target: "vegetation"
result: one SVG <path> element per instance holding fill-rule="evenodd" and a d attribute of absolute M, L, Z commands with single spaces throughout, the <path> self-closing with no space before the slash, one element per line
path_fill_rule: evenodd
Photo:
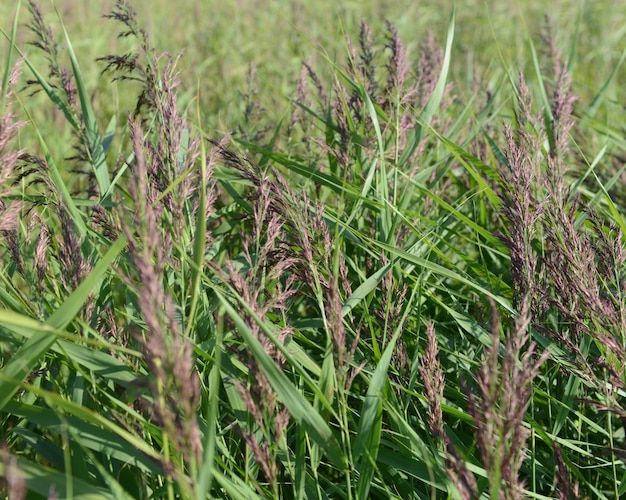
<path fill-rule="evenodd" d="M 626 219 L 624 107 L 618 93 L 626 86 L 623 2 L 599 12 L 571 1 L 557 7 L 558 18 L 541 21 L 541 5 L 527 2 L 514 13 L 500 7 L 462 5 L 441 24 L 441 7 L 364 6 L 363 13 L 339 6 L 331 23 L 311 23 L 303 5 L 275 2 L 250 35 L 254 15 L 241 8 L 231 13 L 234 28 L 202 25 L 204 13 L 163 5 L 138 14 L 123 0 L 110 6 L 96 28 L 73 22 L 72 10 L 87 5 L 68 0 L 56 17 L 31 0 L 7 13 L 0 118 L 0 471 L 8 498 L 492 498 L 620 498 L 626 494 Z M 219 19 L 229 14 L 223 5 L 214 14 Z"/>

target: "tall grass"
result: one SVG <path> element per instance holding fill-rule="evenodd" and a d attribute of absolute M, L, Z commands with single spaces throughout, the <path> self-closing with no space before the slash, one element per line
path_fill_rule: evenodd
<path fill-rule="evenodd" d="M 7 30 L 0 119 L 1 348 L 0 393 L 3 492 L 10 498 L 618 498 L 624 495 L 626 339 L 623 166 L 626 146 L 617 93 L 624 79 L 623 52 L 613 51 L 593 68 L 600 47 L 582 41 L 593 20 L 563 7 L 576 31 L 562 33 L 549 22 L 520 28 L 514 45 L 501 39 L 496 8 L 488 29 L 492 42 L 468 47 L 467 10 L 451 14 L 444 32 L 425 33 L 415 45 L 402 42 L 400 23 L 345 25 L 341 54 L 322 48 L 294 65 L 302 45 L 290 45 L 285 73 L 293 77 L 290 90 L 271 92 L 263 76 L 282 71 L 281 61 L 264 74 L 265 52 L 234 81 L 212 86 L 218 103 L 236 103 L 235 110 L 217 118 L 205 90 L 189 76 L 188 59 L 160 52 L 154 36 L 127 2 L 117 1 L 102 20 L 120 31 L 115 51 L 100 53 L 95 65 L 83 58 L 60 14 L 53 23 L 35 1 L 16 6 L 13 28 Z M 191 54 L 191 67 L 200 70 L 202 51 Z"/>

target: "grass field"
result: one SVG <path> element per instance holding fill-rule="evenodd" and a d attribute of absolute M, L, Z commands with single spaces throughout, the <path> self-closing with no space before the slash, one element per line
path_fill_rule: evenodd
<path fill-rule="evenodd" d="M 626 110 L 626 6 L 625 2 L 460 2 L 443 8 L 440 2 L 259 2 L 134 2 L 60 0 L 52 3 L 1 2 L 0 187 L 0 490 L 7 498 L 174 498 L 415 499 L 620 498 L 626 496 Z"/>

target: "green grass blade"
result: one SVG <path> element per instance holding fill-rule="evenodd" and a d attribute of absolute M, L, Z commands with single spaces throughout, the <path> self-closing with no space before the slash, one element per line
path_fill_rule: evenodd
<path fill-rule="evenodd" d="M 73 478 L 70 485 L 67 484 L 67 477 L 65 473 L 58 472 L 19 457 L 15 457 L 16 461 L 16 465 L 21 475 L 24 479 L 27 489 L 45 498 L 53 491 L 56 498 L 68 498 L 68 488 L 72 493 L 71 497 L 75 500 L 118 500 L 114 495 L 103 488 L 95 486 L 75 477 Z M 5 461 L 0 461 L 0 476 L 5 476 L 7 466 Z"/>
<path fill-rule="evenodd" d="M 189 337 L 190 331 L 194 324 L 194 320 L 200 294 L 200 288 L 201 270 L 205 256 L 206 246 L 206 227 L 207 181 L 207 159 L 205 142 L 202 138 L 200 141 L 200 177 L 199 196 L 194 236 L 193 260 L 191 268 L 191 305 L 187 319 L 186 336 Z M 200 123 L 200 109 L 197 107 L 198 123 Z"/>
<path fill-rule="evenodd" d="M 49 170 L 50 178 L 55 187 L 61 195 L 62 200 L 66 205 L 76 229 L 80 237 L 84 237 L 87 233 L 87 227 L 81 213 L 78 209 L 67 187 L 55 162 L 44 138 L 29 112 L 22 102 L 21 104 L 24 111 L 33 126 L 35 133 L 37 137 Z"/>
<path fill-rule="evenodd" d="M 418 256 L 412 254 L 406 251 L 386 245 L 380 242 L 373 241 L 374 244 L 388 251 L 390 254 L 400 258 L 411 264 L 424 269 L 464 284 L 475 290 L 480 295 L 489 296 L 506 310 L 510 313 L 515 314 L 508 299 L 489 290 L 480 284 L 467 277 L 462 275 L 457 272 Z"/>
<path fill-rule="evenodd" d="M 103 375 L 109 380 L 122 384 L 127 384 L 135 381 L 142 375 L 135 372 L 126 364 L 100 349 L 122 352 L 133 357 L 141 357 L 139 352 L 120 347 L 101 340 L 93 340 L 72 335 L 31 318 L 9 310 L 0 310 L 0 325 L 13 332 L 28 339 L 39 333 L 46 332 L 49 336 L 57 336 L 57 341 L 50 347 L 52 351 L 62 355 L 69 361 L 76 363 L 97 374 Z"/>
<path fill-rule="evenodd" d="M 102 136 L 100 132 L 90 100 L 89 94 L 84 83 L 82 73 L 69 36 L 61 19 L 61 16 L 57 9 L 57 14 L 63 30 L 75 80 L 77 93 L 79 97 L 88 142 L 86 150 L 90 157 L 90 161 L 94 171 L 99 188 L 99 192 L 101 197 L 109 191 L 110 183 L 109 172 L 106 160 Z"/>
<path fill-rule="evenodd" d="M 363 282 L 345 301 L 342 308 L 342 316 L 346 316 L 354 307 L 364 300 L 370 293 L 376 289 L 389 270 L 393 267 L 393 263 L 389 263 L 374 273 Z"/>
<path fill-rule="evenodd" d="M 411 157 L 422 140 L 424 135 L 424 130 L 428 129 L 431 121 L 442 100 L 448 80 L 448 75 L 450 67 L 452 46 L 453 45 L 455 29 L 455 13 L 453 8 L 449 21 L 445 51 L 440 74 L 435 88 L 419 118 L 418 123 L 415 128 L 414 135 L 411 139 L 411 143 L 404 150 L 398 161 L 398 166 L 404 165 Z"/>
<path fill-rule="evenodd" d="M 206 412 L 207 428 L 204 438 L 204 455 L 197 482 L 197 500 L 206 499 L 206 492 L 210 491 L 213 478 L 213 466 L 215 457 L 217 429 L 218 409 L 220 401 L 219 397 L 221 382 L 221 352 L 223 348 L 222 341 L 222 333 L 219 329 L 216 333 L 216 339 L 214 349 L 213 363 L 209 376 L 209 399 Z"/>
<path fill-rule="evenodd" d="M 589 107 L 585 110 L 585 114 L 581 126 L 586 125 L 589 119 L 595 116 L 612 82 L 614 81 L 626 59 L 626 47 L 624 47 L 616 64 L 612 68 L 611 72 L 594 97 Z"/>
<path fill-rule="evenodd" d="M 57 337 L 47 331 L 38 331 L 23 344 L 17 352 L 2 369 L 3 380 L 0 380 L 0 410 L 10 401 L 22 382 L 45 354 L 56 341 Z M 110 269 L 110 265 L 113 261 L 126 246 L 126 236 L 120 236 L 98 263 L 94 267 L 92 271 L 87 277 L 53 314 L 44 323 L 54 329 L 62 330 L 70 323 L 88 298 L 90 293 L 95 289 L 102 276 Z"/>
<path fill-rule="evenodd" d="M 46 79 L 35 67 L 17 45 L 13 44 L 13 47 L 23 59 L 25 64 L 26 64 L 38 83 L 49 98 L 62 113 L 67 121 L 75 130 L 79 130 L 79 125 L 76 121 L 70 109 L 66 105 L 56 89 L 49 84 Z M 6 33 L 2 32 L 7 39 Z"/>
<path fill-rule="evenodd" d="M 252 333 L 241 317 L 219 290 L 213 289 L 227 313 L 235 323 L 238 329 L 238 333 L 243 337 L 248 347 L 260 366 L 279 398 L 287 408 L 294 420 L 305 429 L 313 441 L 324 450 L 335 467 L 342 471 L 347 468 L 346 460 L 336 439 L 327 423 L 307 400 L 296 389 L 288 379 L 278 368 L 270 356 L 266 353 L 261 344 Z"/>
<path fill-rule="evenodd" d="M 460 163 L 464 166 L 466 170 L 477 183 L 481 189 L 481 193 L 485 195 L 493 206 L 497 208 L 501 205 L 501 201 L 499 197 L 492 188 L 479 173 L 477 169 L 486 170 L 488 167 L 479 159 L 475 157 L 448 139 L 431 129 L 433 133 L 437 136 Z"/>
<path fill-rule="evenodd" d="M 368 499 L 371 483 L 376 467 L 382 429 L 382 417 L 384 390 L 388 379 L 387 375 L 392 355 L 402 329 L 397 329 L 384 351 L 370 382 L 361 414 L 353 449 L 353 456 L 357 463 L 357 469 L 359 473 L 359 479 L 357 485 L 357 499 Z"/>
<path fill-rule="evenodd" d="M 231 478 L 224 475 L 216 467 L 213 471 L 216 480 L 227 495 L 227 498 L 230 498 L 234 500 L 261 500 L 261 497 L 247 484 L 242 481 L 237 477 Z"/>
<path fill-rule="evenodd" d="M 121 463 L 136 466 L 144 472 L 163 473 L 162 469 L 156 462 L 137 452 L 137 448 L 118 434 L 93 423 L 87 422 L 77 417 L 68 415 L 59 416 L 56 412 L 47 408 L 19 403 L 11 401 L 2 411 L 8 413 L 13 416 L 25 419 L 29 422 L 43 427 L 48 432 L 61 435 L 68 427 L 72 429 L 74 440 L 84 447 L 99 453 L 103 453 L 108 457 Z M 59 396 L 42 392 L 43 397 L 53 400 Z"/>
<path fill-rule="evenodd" d="M 9 41 L 9 46 L 7 53 L 5 67 L 2 81 L 0 111 L 5 109 L 6 98 L 8 91 L 9 78 L 12 70 L 11 63 L 12 65 L 12 50 L 15 44 L 16 35 L 21 4 L 21 0 L 19 0 L 16 5 L 16 9 L 10 37 L 6 35 L 3 30 L 2 32 Z"/>

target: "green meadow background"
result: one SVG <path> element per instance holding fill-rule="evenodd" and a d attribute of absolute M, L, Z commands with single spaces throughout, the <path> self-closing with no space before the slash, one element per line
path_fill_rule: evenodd
<path fill-rule="evenodd" d="M 291 112 L 285 100 L 291 95 L 303 61 L 308 61 L 321 73 L 331 71 L 323 62 L 323 54 L 339 61 L 346 57 L 345 36 L 357 38 L 361 21 L 365 20 L 375 34 L 381 32 L 387 20 L 393 23 L 408 50 L 415 52 L 427 33 L 432 32 L 441 43 L 445 39 L 450 13 L 455 9 L 454 63 L 451 68 L 452 81 L 469 93 L 478 79 L 487 87 L 495 81 L 505 67 L 533 70 L 528 36 L 538 39 L 547 17 L 556 34 L 560 33 L 559 47 L 567 56 L 574 55 L 569 66 L 576 82 L 576 92 L 584 99 L 592 99 L 598 91 L 598 75 L 609 75 L 619 58 L 624 45 L 623 2 L 554 1 L 549 4 L 534 1 L 472 2 L 405 2 L 383 1 L 310 3 L 306 2 L 211 2 L 203 3 L 182 1 L 176 4 L 157 0 L 153 2 L 135 2 L 133 6 L 157 50 L 184 55 L 178 68 L 183 80 L 182 105 L 188 104 L 199 88 L 204 117 L 210 125 L 224 132 L 236 124 L 240 112 L 239 93 L 245 91 L 250 62 L 257 67 L 257 85 L 264 98 L 262 103 L 272 114 L 272 120 L 279 120 Z M 83 2 L 66 0 L 54 2 L 67 27 L 90 88 L 100 88 L 108 97 L 93 105 L 105 106 L 117 101 L 116 88 L 99 80 L 100 67 L 89 62 L 118 47 L 116 25 L 102 18 L 114 5 L 113 1 Z M 0 12 L 4 30 L 9 30 L 15 9 L 11 2 L 3 2 Z M 47 19 L 54 23 L 56 14 L 43 2 Z M 18 41 L 25 42 L 29 34 L 23 29 L 18 32 Z M 618 90 L 623 71 L 617 75 L 612 91 Z M 619 96 L 608 93 L 607 98 L 617 101 Z"/>

